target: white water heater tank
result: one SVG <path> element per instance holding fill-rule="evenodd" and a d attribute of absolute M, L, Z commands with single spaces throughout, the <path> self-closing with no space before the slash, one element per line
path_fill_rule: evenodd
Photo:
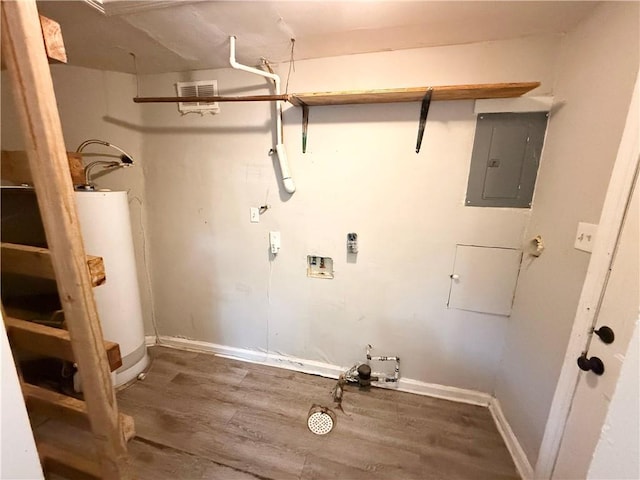
<path fill-rule="evenodd" d="M 105 340 L 119 343 L 123 365 L 112 374 L 114 387 L 120 386 L 134 379 L 148 367 L 149 359 L 146 348 L 142 312 L 127 197 L 127 193 L 123 191 L 76 191 L 75 196 L 85 250 L 88 255 L 103 257 L 106 277 L 106 283 L 93 289 L 94 296 Z"/>

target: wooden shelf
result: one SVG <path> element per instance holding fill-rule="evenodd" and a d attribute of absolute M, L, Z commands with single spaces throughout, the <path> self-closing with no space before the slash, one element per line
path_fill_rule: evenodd
<path fill-rule="evenodd" d="M 291 94 L 288 99 L 291 104 L 302 107 L 303 112 L 302 129 L 302 152 L 306 152 L 309 111 L 309 107 L 316 106 L 410 102 L 422 102 L 416 149 L 416 153 L 419 153 L 428 112 L 431 101 L 483 99 L 506 98 L 518 97 L 540 86 L 540 82 L 521 82 L 519 83 L 501 83 L 440 86 L 353 91 L 321 92 L 302 94 Z"/>
<path fill-rule="evenodd" d="M 511 98 L 520 96 L 538 87 L 541 82 L 523 82 L 519 83 L 502 83 L 425 87 L 390 89 L 354 91 L 323 92 L 300 94 L 290 94 L 289 101 L 296 106 L 313 106 L 359 104 L 380 103 L 413 102 L 422 101 L 427 91 L 432 87 L 432 100 L 460 100 L 498 98 Z"/>

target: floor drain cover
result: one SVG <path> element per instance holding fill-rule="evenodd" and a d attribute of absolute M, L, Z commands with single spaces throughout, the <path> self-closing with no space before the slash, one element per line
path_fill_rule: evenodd
<path fill-rule="evenodd" d="M 328 408 L 317 405 L 313 405 L 309 412 L 307 423 L 309 430 L 313 433 L 319 435 L 329 434 L 335 425 L 336 418 L 334 413 L 330 410 Z"/>

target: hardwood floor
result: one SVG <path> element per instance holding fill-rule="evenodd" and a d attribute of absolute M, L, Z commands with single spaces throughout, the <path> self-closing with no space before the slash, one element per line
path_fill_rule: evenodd
<path fill-rule="evenodd" d="M 315 403 L 332 408 L 331 393 L 335 380 L 197 353 L 154 347 L 152 351 L 153 362 L 147 378 L 119 392 L 118 400 L 121 411 L 135 417 L 137 435 L 128 445 L 139 479 L 162 479 L 199 478 L 228 480 L 285 479 L 337 479 L 348 480 L 371 479 L 518 479 L 515 467 L 487 409 L 480 407 L 378 388 L 366 392 L 350 386 L 345 391 L 343 405 L 346 414 L 334 409 L 337 419 L 335 428 L 326 436 L 316 436 L 307 429 L 306 420 L 310 407 Z M 51 419 L 36 429 L 36 436 L 68 443 L 84 443 L 80 435 L 62 435 L 62 427 Z"/>

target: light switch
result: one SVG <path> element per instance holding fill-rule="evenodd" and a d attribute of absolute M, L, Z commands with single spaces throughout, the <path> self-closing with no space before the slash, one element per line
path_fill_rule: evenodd
<path fill-rule="evenodd" d="M 574 245 L 576 249 L 588 252 L 592 252 L 596 234 L 598 225 L 583 222 L 579 222 L 575 240 Z"/>

